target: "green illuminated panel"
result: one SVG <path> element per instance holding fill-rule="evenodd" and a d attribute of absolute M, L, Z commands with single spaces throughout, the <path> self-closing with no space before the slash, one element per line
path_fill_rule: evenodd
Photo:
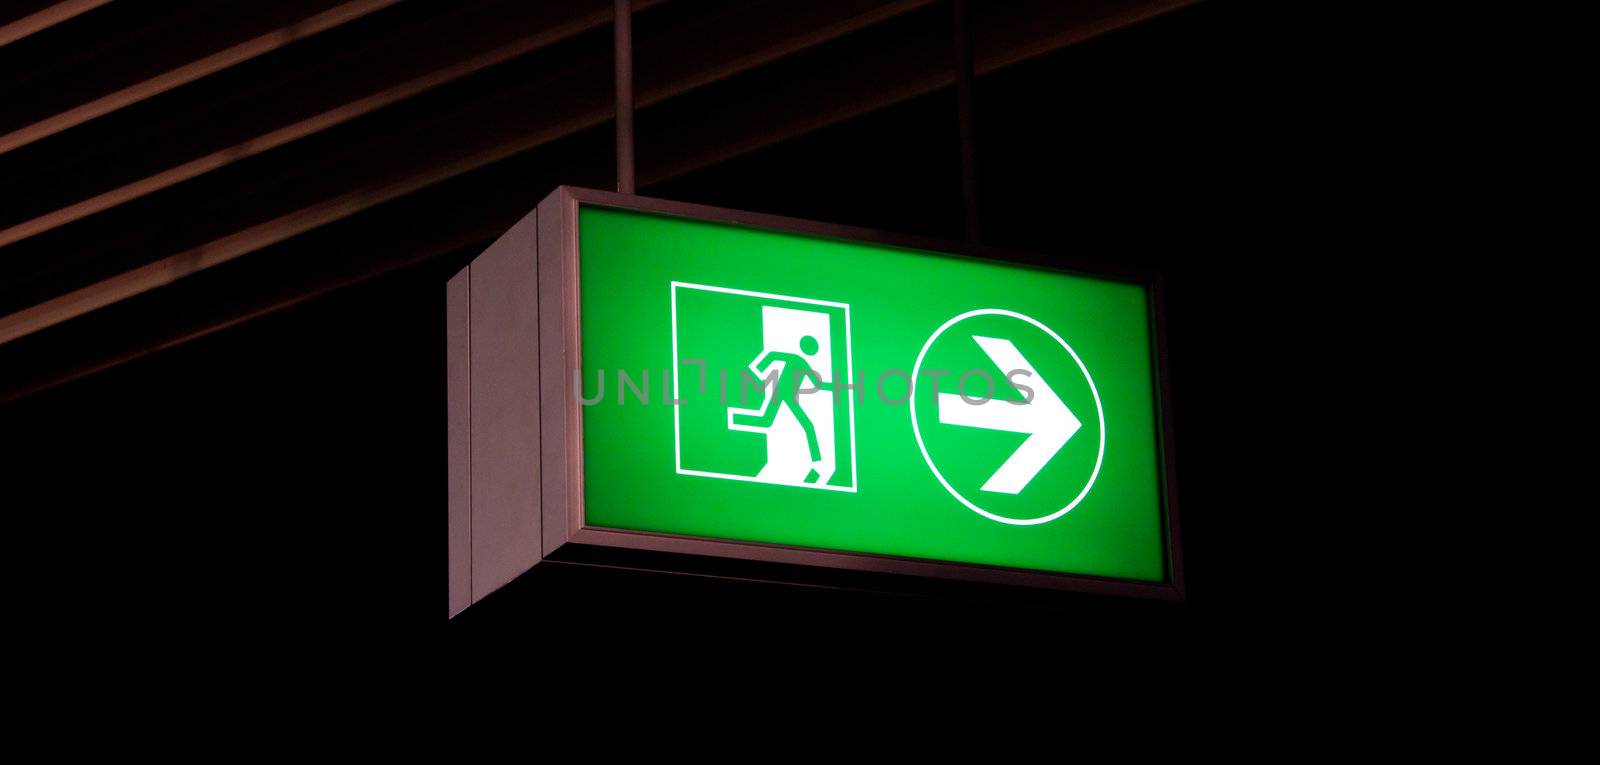
<path fill-rule="evenodd" d="M 1166 580 L 1148 296 L 1141 285 L 848 241 L 583 205 L 579 215 L 583 396 L 598 402 L 583 407 L 585 522 L 593 526 L 1152 581 Z"/>

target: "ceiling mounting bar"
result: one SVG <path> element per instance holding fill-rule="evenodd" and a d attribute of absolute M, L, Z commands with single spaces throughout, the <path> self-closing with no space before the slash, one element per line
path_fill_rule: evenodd
<path fill-rule="evenodd" d="M 968 243 L 978 244 L 980 240 L 980 228 L 974 123 L 973 89 L 974 69 L 969 11 L 966 0 L 952 0 L 955 75 L 962 177 L 963 206 L 965 217 L 965 232 Z"/>
<path fill-rule="evenodd" d="M 617 190 L 622 193 L 635 194 L 633 107 L 633 77 L 631 11 L 631 0 L 615 0 L 614 44 L 616 116 L 616 148 Z"/>

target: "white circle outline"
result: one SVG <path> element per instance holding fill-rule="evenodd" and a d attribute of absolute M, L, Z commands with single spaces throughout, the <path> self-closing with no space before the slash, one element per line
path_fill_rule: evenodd
<path fill-rule="evenodd" d="M 1037 320 L 1023 314 L 1005 309 L 989 308 L 970 311 L 958 315 L 945 322 L 927 340 L 918 354 L 912 372 L 910 408 L 914 435 L 926 463 L 942 486 L 954 497 L 969 509 L 992 520 L 1013 525 L 1037 525 L 1057 519 L 1077 506 L 1091 490 L 1102 467 L 1106 441 L 1106 426 L 1102 403 L 1096 386 L 1086 366 L 1076 352 L 1054 331 Z M 1082 371 L 1094 397 L 1099 421 L 1099 449 L 1096 462 L 1090 478 L 1080 493 L 1064 507 L 1050 515 L 1033 519 L 1014 519 L 988 512 L 967 499 L 951 486 L 934 463 L 923 441 L 917 417 L 917 402 L 915 391 L 923 361 L 932 344 L 949 328 L 966 319 L 983 315 L 1001 315 L 1022 320 L 1045 332 L 1067 351 Z"/>

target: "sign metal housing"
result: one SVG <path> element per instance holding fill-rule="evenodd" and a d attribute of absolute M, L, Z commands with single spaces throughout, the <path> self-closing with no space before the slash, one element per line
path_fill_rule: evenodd
<path fill-rule="evenodd" d="M 1183 600 L 1184 585 L 1175 476 L 1161 276 L 1155 271 L 1087 264 L 946 241 L 580 188 L 560 187 L 452 282 L 452 553 L 452 614 L 539 562 L 615 565 L 704 573 L 718 570 L 713 561 L 749 562 L 730 575 L 789 581 L 795 572 L 835 571 L 828 583 L 882 590 L 885 581 L 926 582 L 949 580 L 1170 600 Z M 1146 297 L 1156 460 L 1164 573 L 1160 581 L 1085 574 L 603 526 L 586 509 L 584 407 L 575 370 L 584 370 L 581 210 L 597 208 L 653 215 L 1019 266 L 1046 274 L 1069 274 L 1140 286 Z M 841 456 L 836 486 L 815 486 L 853 492 L 856 480 L 870 481 Z M 1006 355 L 1024 361 L 1009 342 L 975 337 L 997 362 Z M 673 281 L 673 325 L 677 325 L 678 290 L 741 291 Z M 805 307 L 803 298 L 766 294 L 776 312 Z M 1019 314 L 1053 337 L 1075 360 L 1078 355 L 1048 327 Z M 967 501 L 939 474 L 938 480 L 968 507 L 1005 523 Z M 481 541 L 478 528 L 514 530 Z M 780 481 L 788 492 L 807 492 L 793 478 Z M 537 284 L 536 314 L 528 301 L 530 284 Z M 853 440 L 855 423 L 840 418 L 840 426 Z M 1033 474 L 1023 469 L 1009 479 L 1025 481 Z M 816 312 L 839 310 L 818 299 Z M 679 474 L 703 475 L 685 468 L 679 455 Z M 1100 395 L 1093 406 L 1078 416 L 1092 418 Z M 839 312 L 845 322 L 862 320 Z"/>

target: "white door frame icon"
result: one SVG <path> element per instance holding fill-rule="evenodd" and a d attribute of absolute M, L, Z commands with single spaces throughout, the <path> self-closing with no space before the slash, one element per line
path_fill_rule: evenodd
<path fill-rule="evenodd" d="M 729 429 L 766 434 L 766 461 L 757 475 L 740 475 L 684 468 L 682 457 L 681 414 L 674 406 L 674 437 L 675 467 L 678 474 L 839 491 L 855 492 L 859 481 L 856 458 L 854 403 L 847 388 L 842 399 L 833 388 L 838 349 L 833 347 L 833 314 L 779 305 L 762 305 L 762 348 L 746 361 L 749 373 L 757 380 L 773 379 L 776 385 L 766 385 L 761 405 L 754 408 L 729 407 L 726 414 Z M 790 304 L 807 304 L 842 309 L 843 327 L 844 386 L 853 385 L 849 305 L 838 302 L 674 281 L 671 285 L 673 370 L 680 370 L 677 297 L 679 288 L 732 294 Z M 802 382 L 805 392 L 790 397 L 775 390 L 777 384 L 788 385 L 785 355 L 805 361 L 813 373 Z M 843 438 L 849 438 L 850 484 L 836 486 L 828 483 L 841 466 L 836 463 L 838 445 Z M 848 433 L 835 433 L 834 406 L 846 406 Z M 797 403 L 814 431 L 810 435 L 789 404 Z M 673 397 L 682 400 L 681 375 L 673 374 Z M 810 354 L 802 344 L 809 337 L 817 346 Z M 812 459 L 813 436 L 818 458 Z M 765 368 L 758 368 L 769 355 Z M 766 424 L 751 424 L 758 419 Z"/>

